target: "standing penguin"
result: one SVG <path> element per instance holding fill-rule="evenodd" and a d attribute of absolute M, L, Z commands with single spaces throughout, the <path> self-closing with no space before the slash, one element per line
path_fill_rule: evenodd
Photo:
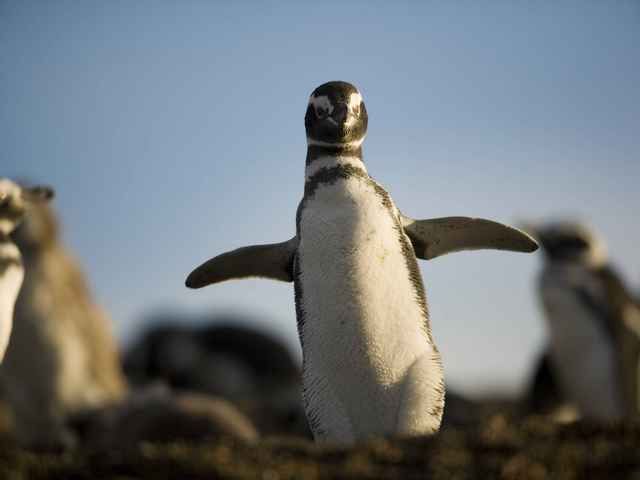
<path fill-rule="evenodd" d="M 12 328 L 15 303 L 24 278 L 24 269 L 20 252 L 9 236 L 21 221 L 30 203 L 34 201 L 49 200 L 53 195 L 53 191 L 47 187 L 22 188 L 10 180 L 0 177 L 0 363 L 3 359 L 8 343 Z"/>
<path fill-rule="evenodd" d="M 187 287 L 196 288 L 230 279 L 256 276 L 294 282 L 298 330 L 303 352 L 303 399 L 308 420 L 316 439 L 349 443 L 375 435 L 417 435 L 435 433 L 440 425 L 444 403 L 444 388 L 441 358 L 432 336 L 424 289 L 416 258 L 429 259 L 454 251 L 488 248 L 530 252 L 537 248 L 535 241 L 521 231 L 487 220 L 458 217 L 416 221 L 401 214 L 384 188 L 369 176 L 363 162 L 362 147 L 369 119 L 361 95 L 352 84 L 336 81 L 321 85 L 311 94 L 305 118 L 308 145 L 304 196 L 297 211 L 296 234 L 291 240 L 278 244 L 244 247 L 215 257 L 194 270 L 187 279 Z"/>
<path fill-rule="evenodd" d="M 13 424 L 12 435 L 20 446 L 49 449 L 72 445 L 75 439 L 67 424 L 68 417 L 86 408 L 94 408 L 120 399 L 126 391 L 115 341 L 111 333 L 110 319 L 93 299 L 87 279 L 75 258 L 61 240 L 59 225 L 54 211 L 42 202 L 32 206 L 21 225 L 10 236 L 20 250 L 25 268 L 24 282 L 15 305 L 13 330 L 10 343 L 0 370 L 0 401 L 8 407 Z"/>
<path fill-rule="evenodd" d="M 539 279 L 539 290 L 550 336 L 547 352 L 541 363 L 548 362 L 548 367 L 563 399 L 577 407 L 579 415 L 588 420 L 597 421 L 608 421 L 640 417 L 640 310 L 619 276 L 609 264 L 604 243 L 596 234 L 583 224 L 566 221 L 559 221 L 525 227 L 540 241 L 547 260 Z M 538 385 L 535 380 L 530 392 L 544 392 L 548 390 Z M 544 403 L 544 399 L 531 398 L 530 403 Z"/>

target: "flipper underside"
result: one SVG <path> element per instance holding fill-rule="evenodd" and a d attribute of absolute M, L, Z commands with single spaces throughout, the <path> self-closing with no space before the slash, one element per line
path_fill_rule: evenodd
<path fill-rule="evenodd" d="M 253 277 L 260 277 L 289 282 L 293 281 L 293 260 L 298 243 L 297 236 L 283 243 L 249 246 L 240 248 L 219 255 L 207 261 L 195 269 L 188 277 L 185 285 L 190 288 L 201 288 L 208 285 L 234 279 Z"/>
<path fill-rule="evenodd" d="M 427 260 L 456 251 L 487 249 L 502 250 L 521 252 L 532 252 L 538 249 L 538 243 L 530 236 L 522 231 L 512 227 L 486 219 L 465 217 L 446 217 L 424 220 L 415 220 L 402 214 L 402 224 L 413 245 L 416 257 Z"/>

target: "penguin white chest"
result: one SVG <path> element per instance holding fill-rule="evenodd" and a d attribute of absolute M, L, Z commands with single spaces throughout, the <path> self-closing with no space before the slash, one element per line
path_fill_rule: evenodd
<path fill-rule="evenodd" d="M 15 304 L 23 281 L 24 270 L 20 264 L 11 262 L 1 267 L 2 261 L 0 258 L 0 268 L 5 269 L 0 275 L 0 361 L 3 359 L 9 340 L 12 328 Z"/>
<path fill-rule="evenodd" d="M 598 319 L 598 314 L 576 293 L 578 288 L 585 288 L 589 287 L 597 293 L 599 285 L 585 269 L 567 267 L 563 268 L 547 269 L 541 278 L 543 304 L 547 314 L 550 335 L 551 357 L 555 371 L 559 378 L 565 394 L 577 406 L 584 417 L 602 421 L 614 420 L 622 417 L 623 411 L 619 374 L 617 370 L 613 340 L 604 329 L 603 321 Z"/>
<path fill-rule="evenodd" d="M 317 186 L 313 195 L 305 200 L 299 219 L 299 239 L 296 282 L 300 334 L 303 346 L 305 399 L 307 414 L 316 437 L 338 440 L 347 440 L 372 435 L 409 433 L 397 423 L 406 407 L 407 375 L 415 364 L 428 358 L 424 380 L 432 386 L 441 384 L 442 374 L 439 356 L 430 339 L 426 305 L 415 257 L 408 239 L 400 227 L 397 210 L 384 190 L 369 179 L 354 176 Z M 438 404 L 442 399 L 426 388 L 418 402 L 425 411 L 415 413 L 427 415 L 428 404 Z"/>

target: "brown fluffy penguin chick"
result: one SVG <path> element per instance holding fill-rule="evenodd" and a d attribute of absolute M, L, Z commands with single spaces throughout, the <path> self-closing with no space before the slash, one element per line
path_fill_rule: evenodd
<path fill-rule="evenodd" d="M 143 442 L 161 443 L 182 442 L 192 442 L 215 439 L 221 437 L 229 437 L 248 442 L 256 441 L 259 435 L 250 420 L 229 402 L 221 398 L 191 393 L 173 393 L 162 387 L 150 387 L 142 391 L 134 393 L 122 402 L 97 410 L 87 412 L 77 419 L 76 425 L 80 430 L 84 445 L 95 451 L 131 450 Z"/>
<path fill-rule="evenodd" d="M 75 260 L 62 245 L 58 233 L 58 223 L 51 209 L 43 204 L 34 209 L 19 229 L 14 232 L 13 238 L 22 253 L 26 275 L 15 309 L 14 328 L 4 362 L 0 368 L 0 400 L 8 406 L 16 439 L 24 447 L 57 448 L 68 445 L 73 439 L 65 424 L 68 415 L 85 408 L 94 407 L 121 399 L 126 389 L 115 342 L 110 330 L 110 321 L 103 311 L 95 304 L 84 276 Z"/>

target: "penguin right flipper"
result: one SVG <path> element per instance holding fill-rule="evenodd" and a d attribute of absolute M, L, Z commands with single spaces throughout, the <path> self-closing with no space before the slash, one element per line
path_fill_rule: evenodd
<path fill-rule="evenodd" d="M 240 248 L 217 256 L 207 261 L 192 271 L 185 282 L 188 288 L 201 288 L 208 285 L 234 279 L 253 277 L 260 277 L 289 282 L 293 281 L 293 261 L 298 243 L 297 236 L 283 243 L 249 246 Z"/>
<path fill-rule="evenodd" d="M 538 244 L 533 238 L 521 230 L 496 222 L 480 218 L 460 217 L 447 217 L 423 220 L 416 220 L 401 214 L 402 225 L 405 232 L 409 237 L 413 245 L 416 257 L 427 260 L 449 253 L 458 251 L 486 249 L 505 250 L 530 253 L 538 249 Z"/>

